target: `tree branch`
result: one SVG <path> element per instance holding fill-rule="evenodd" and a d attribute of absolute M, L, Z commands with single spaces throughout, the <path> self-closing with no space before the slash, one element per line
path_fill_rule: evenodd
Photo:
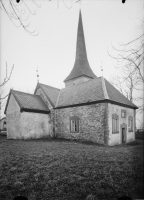
<path fill-rule="evenodd" d="M 7 66 L 7 61 L 6 63 L 6 75 L 3 82 L 0 84 L 0 88 L 4 86 L 10 79 L 14 68 L 14 65 L 13 65 L 9 75 L 8 77 Z"/>

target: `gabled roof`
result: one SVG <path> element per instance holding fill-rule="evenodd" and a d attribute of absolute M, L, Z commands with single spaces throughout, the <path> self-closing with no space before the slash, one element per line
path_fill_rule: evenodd
<path fill-rule="evenodd" d="M 60 90 L 60 89 L 55 88 L 39 83 L 38 84 L 35 91 L 35 93 L 37 89 L 39 86 L 43 90 L 47 97 L 47 98 L 51 100 L 55 108 L 61 108 L 66 107 L 83 105 L 91 103 L 106 102 L 107 102 L 126 107 L 131 107 L 129 108 L 137 109 L 138 107 L 130 101 L 122 94 L 111 84 L 105 79 L 103 77 L 99 77 L 79 84 L 67 87 Z M 24 110 L 27 111 L 33 111 L 38 112 L 49 113 L 49 110 L 39 95 L 34 95 L 26 93 L 13 90 L 11 90 L 9 96 L 6 106 L 5 110 L 5 114 L 9 101 L 11 93 L 12 94 L 13 94 L 22 111 Z"/>
<path fill-rule="evenodd" d="M 105 99 L 103 91 L 101 79 L 100 78 L 96 78 L 89 81 L 84 82 L 73 86 L 67 87 L 63 89 L 61 89 L 57 105 L 57 107 L 59 107 L 71 105 L 86 103 L 96 101 L 103 100 Z"/>
<path fill-rule="evenodd" d="M 27 93 L 17 91 L 13 90 L 10 90 L 10 92 L 6 106 L 4 114 L 5 113 L 6 113 L 7 108 L 11 94 L 13 94 L 14 97 L 20 107 L 20 110 L 23 111 L 34 112 L 45 113 L 49 113 L 49 110 L 39 95 L 35 95 Z"/>
<path fill-rule="evenodd" d="M 109 97 L 109 101 L 110 100 L 120 103 L 131 106 L 136 108 L 138 107 L 129 100 L 121 93 L 111 84 L 105 79 L 105 83 L 106 89 Z"/>
<path fill-rule="evenodd" d="M 74 66 L 68 77 L 64 80 L 64 82 L 68 81 L 72 79 L 74 79 L 81 76 L 86 76 L 92 78 L 92 79 L 96 77 L 96 75 L 95 75 L 90 67 L 87 57 L 87 55 L 85 41 L 83 27 L 81 12 L 81 10 L 79 14 L 79 19 L 77 35 L 77 39 L 76 52 L 76 56 Z"/>
<path fill-rule="evenodd" d="M 39 88 L 41 88 L 44 93 L 46 96 L 48 100 L 51 104 L 54 108 L 55 107 L 58 95 L 60 91 L 60 89 L 49 86 L 44 84 L 38 83 L 35 91 L 36 94 L 36 90 Z"/>
<path fill-rule="evenodd" d="M 56 108 L 63 107 L 67 107 L 81 104 L 85 104 L 95 102 L 104 102 L 102 101 L 108 102 L 119 105 L 132 108 L 137 109 L 137 106 L 135 105 L 130 101 L 113 86 L 105 79 L 103 77 L 99 77 L 82 83 L 61 89 L 60 93 L 59 94 L 57 103 Z"/>

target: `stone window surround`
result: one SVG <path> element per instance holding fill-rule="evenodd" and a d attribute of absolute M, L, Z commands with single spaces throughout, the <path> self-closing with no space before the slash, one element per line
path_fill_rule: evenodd
<path fill-rule="evenodd" d="M 69 118 L 70 124 L 70 133 L 79 133 L 79 118 L 80 117 L 74 116 Z M 78 130 L 76 131 L 72 131 L 71 122 L 72 120 L 76 121 L 76 122 L 78 125 Z"/>
<path fill-rule="evenodd" d="M 128 118 L 128 130 L 129 132 L 133 132 L 133 118 L 134 117 L 130 116 Z M 131 122 L 130 123 L 130 121 L 131 121 Z"/>
<path fill-rule="evenodd" d="M 121 116 L 122 118 L 126 118 L 126 110 L 122 109 L 121 110 Z M 123 115 L 124 112 L 124 117 Z"/>
<path fill-rule="evenodd" d="M 116 113 L 114 114 L 112 114 L 112 134 L 120 133 L 119 132 L 119 117 Z M 113 130 L 113 119 L 117 120 L 117 128 L 118 130 L 114 131 Z"/>

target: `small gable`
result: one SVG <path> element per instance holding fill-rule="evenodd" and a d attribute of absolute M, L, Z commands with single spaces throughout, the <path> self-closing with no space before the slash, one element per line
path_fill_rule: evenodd
<path fill-rule="evenodd" d="M 17 91 L 13 90 L 11 90 L 9 96 L 6 106 L 5 111 L 6 114 L 7 108 L 13 109 L 13 106 L 10 105 L 11 101 L 10 101 L 12 97 L 14 103 L 15 101 L 16 103 L 20 108 L 20 111 L 34 112 L 45 113 L 49 113 L 49 109 L 48 108 L 43 101 L 40 96 L 27 93 Z"/>
<path fill-rule="evenodd" d="M 35 94 L 37 94 L 41 96 L 41 93 L 38 92 L 38 90 L 40 87 L 48 101 L 54 109 L 55 106 L 57 101 L 57 100 L 60 90 L 61 89 L 56 88 L 46 85 L 39 83 L 38 82 L 35 92 Z"/>
<path fill-rule="evenodd" d="M 16 112 L 20 112 L 20 106 L 16 100 L 13 94 L 10 93 L 9 96 L 9 98 L 8 98 L 5 110 L 4 114 L 5 112 L 5 115 L 8 111 L 8 113 L 12 113 L 18 111 Z"/>

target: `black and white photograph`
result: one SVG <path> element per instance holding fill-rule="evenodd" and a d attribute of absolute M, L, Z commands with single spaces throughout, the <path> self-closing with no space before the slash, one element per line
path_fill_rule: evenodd
<path fill-rule="evenodd" d="M 132 199 L 130 200 L 144 199 L 143 153 L 144 125 L 144 0 L 0 0 L 0 200 L 107 200 Z"/>

